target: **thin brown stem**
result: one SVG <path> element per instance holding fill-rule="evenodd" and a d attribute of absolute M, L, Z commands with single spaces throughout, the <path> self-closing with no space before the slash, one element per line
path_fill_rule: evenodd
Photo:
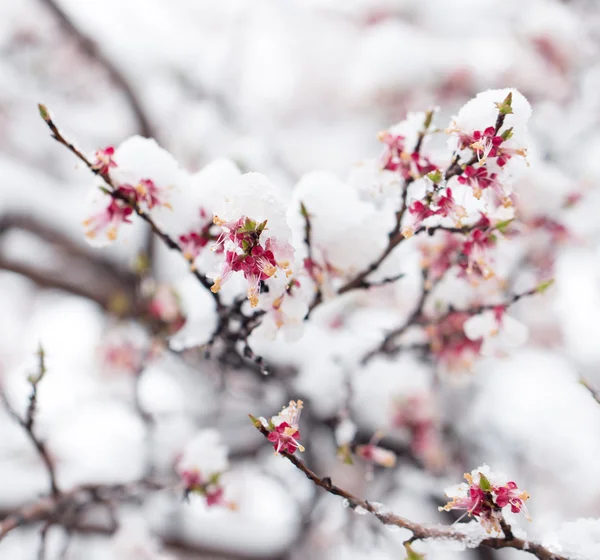
<path fill-rule="evenodd" d="M 46 374 L 45 354 L 41 345 L 38 354 L 39 361 L 37 374 L 32 374 L 29 378 L 31 389 L 28 406 L 24 418 L 19 415 L 9 402 L 7 397 L 4 391 L 0 391 L 0 398 L 9 414 L 24 430 L 28 438 L 34 446 L 47 471 L 50 480 L 51 492 L 53 496 L 58 496 L 60 492 L 57 484 L 55 468 L 49 452 L 44 442 L 37 435 L 35 431 L 35 421 L 37 410 L 38 386 Z"/>

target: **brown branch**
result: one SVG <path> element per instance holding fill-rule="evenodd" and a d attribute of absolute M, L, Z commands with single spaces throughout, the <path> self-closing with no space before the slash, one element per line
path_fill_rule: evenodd
<path fill-rule="evenodd" d="M 133 483 L 108 485 L 85 485 L 79 486 L 70 491 L 44 497 L 35 502 L 16 509 L 0 522 L 0 540 L 13 530 L 17 528 L 39 522 L 50 522 L 57 525 L 70 524 L 64 516 L 73 505 L 79 506 L 83 504 L 90 506 L 113 498 L 123 501 L 133 498 L 143 490 L 154 491 L 165 489 L 168 485 L 154 481 L 144 479 Z"/>
<path fill-rule="evenodd" d="M 385 525 L 395 526 L 411 531 L 413 535 L 410 540 L 412 542 L 425 539 L 448 539 L 462 542 L 469 538 L 463 533 L 450 527 L 432 526 L 417 523 L 392 513 L 383 512 L 368 501 L 354 495 L 333 483 L 330 477 L 320 477 L 308 467 L 304 461 L 300 459 L 294 454 L 283 451 L 279 453 L 289 461 L 307 477 L 310 481 L 330 494 L 340 497 L 347 501 L 351 509 L 360 508 L 370 513 Z M 484 538 L 478 546 L 496 549 L 511 548 L 531 553 L 541 560 L 569 560 L 564 557 L 556 555 L 541 545 L 514 537 L 510 538 L 504 537 Z M 253 424 L 266 438 L 270 432 L 260 422 L 253 419 Z"/>
<path fill-rule="evenodd" d="M 30 375 L 29 380 L 32 390 L 29 399 L 29 404 L 27 408 L 25 418 L 21 417 L 10 404 L 4 390 L 0 391 L 0 398 L 9 414 L 24 430 L 44 464 L 50 480 L 51 492 L 53 496 L 58 496 L 60 492 L 57 486 L 55 468 L 45 443 L 35 434 L 35 420 L 37 409 L 37 404 L 38 386 L 46 374 L 45 354 L 41 345 L 38 352 L 39 366 L 37 374 Z"/>
<path fill-rule="evenodd" d="M 190 264 L 191 270 L 194 275 L 204 287 L 210 290 L 212 283 L 207 277 L 192 267 L 193 261 L 187 259 L 178 243 L 166 233 L 162 231 L 149 214 L 139 207 L 139 205 L 117 190 L 117 185 L 115 185 L 107 172 L 103 172 L 95 168 L 90 160 L 77 148 L 63 136 L 51 118 L 46 107 L 40 103 L 39 108 L 40 114 L 46 123 L 50 130 L 54 139 L 68 149 L 96 175 L 102 178 L 105 183 L 110 187 L 108 194 L 116 200 L 120 200 L 125 203 L 145 222 L 149 225 L 153 233 L 170 249 L 180 253 L 186 260 Z M 214 300 L 218 310 L 222 310 L 224 307 L 218 294 L 211 291 Z"/>

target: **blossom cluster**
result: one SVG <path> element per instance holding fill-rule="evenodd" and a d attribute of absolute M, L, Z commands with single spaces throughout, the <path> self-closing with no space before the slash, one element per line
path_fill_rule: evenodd
<path fill-rule="evenodd" d="M 465 510 L 465 514 L 477 519 L 489 534 L 493 531 L 501 533 L 502 529 L 501 525 L 504 521 L 502 515 L 502 509 L 508 506 L 513 513 L 522 513 L 530 520 L 525 503 L 529 498 L 528 493 L 520 490 L 514 481 L 507 481 L 505 476 L 493 473 L 486 464 L 474 470 L 469 474 L 463 475 L 468 482 L 446 489 L 446 494 L 451 500 L 439 510 L 447 511 L 454 510 Z"/>
<path fill-rule="evenodd" d="M 288 406 L 283 407 L 281 412 L 268 420 L 263 417 L 255 418 L 251 416 L 251 419 L 255 426 L 265 428 L 269 432 L 267 438 L 273 445 L 274 451 L 276 455 L 282 452 L 292 454 L 297 450 L 303 453 L 304 449 L 300 442 L 299 420 L 303 406 L 303 402 L 299 400 L 289 402 Z"/>

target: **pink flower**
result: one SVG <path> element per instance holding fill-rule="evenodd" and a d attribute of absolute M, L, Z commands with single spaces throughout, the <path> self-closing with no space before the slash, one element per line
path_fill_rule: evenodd
<path fill-rule="evenodd" d="M 267 280 L 275 275 L 278 270 L 284 271 L 287 277 L 290 273 L 288 260 L 277 261 L 275 257 L 275 252 L 281 255 L 289 254 L 287 244 L 282 244 L 272 237 L 267 238 L 263 246 L 261 242 L 261 236 L 266 228 L 267 222 L 258 223 L 247 217 L 243 217 L 234 222 L 226 223 L 215 217 L 214 223 L 222 226 L 223 232 L 216 245 L 220 245 L 227 242 L 228 246 L 225 255 L 225 260 L 220 276 L 216 278 L 211 290 L 216 293 L 228 279 L 232 273 L 241 271 L 248 282 L 247 295 L 252 307 L 257 307 L 261 281 Z"/>
<path fill-rule="evenodd" d="M 496 494 L 496 504 L 501 508 L 502 508 L 510 504 L 512 513 L 518 513 L 523 511 L 528 518 L 528 513 L 524 502 L 529 499 L 529 494 L 518 489 L 517 485 L 514 481 L 510 481 L 505 485 L 500 487 L 495 490 Z"/>
<path fill-rule="evenodd" d="M 463 475 L 468 482 L 446 489 L 446 494 L 451 500 L 444 506 L 438 509 L 446 511 L 457 509 L 465 510 L 465 514 L 477 518 L 488 533 L 494 530 L 501 533 L 502 509 L 509 504 L 513 513 L 523 512 L 528 515 L 524 503 L 530 497 L 527 493 L 519 490 L 515 482 L 502 483 L 498 481 L 503 477 L 492 472 L 486 464 L 468 474 Z"/>
<path fill-rule="evenodd" d="M 468 275 L 474 272 L 486 279 L 491 278 L 494 274 L 489 264 L 489 258 L 486 252 L 495 245 L 496 239 L 491 231 L 485 231 L 481 229 L 474 229 L 464 243 L 461 251 L 467 258 L 466 262 L 460 264 Z"/>
<path fill-rule="evenodd" d="M 300 435 L 299 431 L 285 422 L 282 422 L 271 431 L 268 436 L 269 441 L 274 444 L 275 454 L 278 454 L 283 451 L 292 455 L 298 448 L 301 452 L 304 450 L 303 446 L 299 444 Z"/>
<path fill-rule="evenodd" d="M 402 229 L 402 235 L 407 238 L 412 236 L 417 228 L 428 218 L 435 215 L 435 213 L 426 202 L 416 200 L 408 207 L 409 215 L 409 221 Z"/>
<path fill-rule="evenodd" d="M 117 165 L 113 158 L 115 151 L 114 146 L 109 146 L 104 149 L 97 150 L 95 154 L 95 160 L 92 165 L 92 169 L 99 173 L 101 175 L 106 175 L 111 168 L 117 167 Z"/>
<path fill-rule="evenodd" d="M 298 428 L 301 412 L 303 408 L 303 402 L 299 400 L 297 401 L 290 401 L 288 406 L 284 407 L 277 416 L 273 416 L 268 423 L 263 417 L 260 420 L 263 426 L 269 430 L 268 439 L 273 444 L 276 455 L 283 451 L 292 454 L 297 450 L 303 452 L 304 448 L 300 443 L 300 433 Z"/>
<path fill-rule="evenodd" d="M 462 184 L 466 184 L 472 187 L 474 196 L 479 199 L 481 196 L 483 190 L 490 188 L 493 190 L 499 200 L 503 200 L 506 195 L 499 181 L 496 173 L 489 174 L 487 169 L 483 166 L 476 168 L 467 165 L 462 175 L 458 177 L 458 181 Z"/>
<path fill-rule="evenodd" d="M 117 237 L 118 229 L 122 223 L 131 223 L 130 217 L 133 211 L 132 208 L 122 201 L 110 198 L 110 202 L 106 208 L 84 221 L 83 224 L 86 229 L 86 236 L 91 239 L 97 238 L 98 234 L 104 233 L 109 241 L 114 241 Z"/>
<path fill-rule="evenodd" d="M 391 468 L 395 466 L 396 460 L 396 455 L 391 451 L 378 446 L 372 443 L 369 444 L 356 446 L 356 455 L 369 462 L 387 468 Z"/>
<path fill-rule="evenodd" d="M 427 174 L 438 169 L 426 156 L 419 155 L 421 153 L 405 151 L 405 136 L 384 132 L 379 135 L 379 140 L 385 144 L 384 152 L 382 158 L 382 169 L 390 171 L 397 171 L 402 175 L 405 180 L 411 178 L 415 179 Z"/>
<path fill-rule="evenodd" d="M 430 348 L 437 361 L 446 368 L 449 372 L 460 371 L 470 368 L 475 359 L 480 353 L 482 340 L 470 340 L 464 332 L 464 324 L 472 316 L 464 312 L 453 312 L 444 317 L 440 322 L 427 326 L 426 331 L 430 338 Z"/>

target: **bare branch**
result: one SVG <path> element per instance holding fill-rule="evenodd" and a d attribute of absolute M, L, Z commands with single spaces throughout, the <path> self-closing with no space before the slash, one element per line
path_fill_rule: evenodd
<path fill-rule="evenodd" d="M 51 492 L 53 496 L 58 496 L 60 492 L 57 486 L 55 468 L 46 445 L 35 433 L 35 420 L 37 409 L 37 402 L 38 386 L 46 374 L 45 355 L 43 348 L 40 346 L 38 353 L 39 367 L 37 374 L 30 375 L 29 380 L 32 390 L 29 399 L 29 403 L 24 419 L 19 415 L 10 404 L 4 391 L 0 391 L 0 398 L 9 414 L 25 431 L 28 437 L 35 447 L 44 464 L 49 476 L 51 488 Z"/>

